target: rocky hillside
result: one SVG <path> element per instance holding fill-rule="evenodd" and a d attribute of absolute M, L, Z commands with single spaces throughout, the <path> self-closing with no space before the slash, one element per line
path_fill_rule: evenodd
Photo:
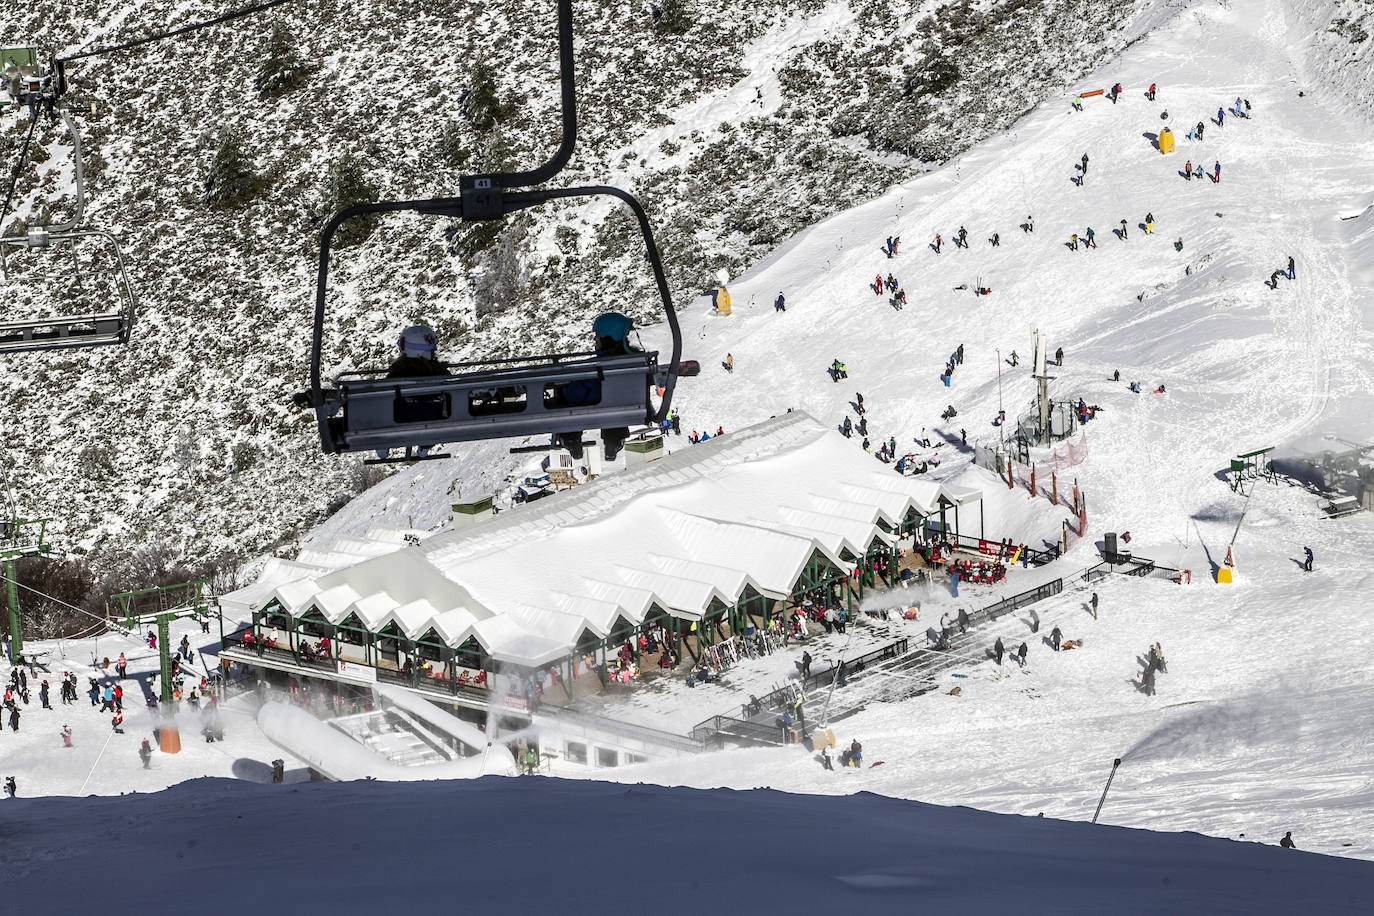
<path fill-rule="evenodd" d="M 357 460 L 322 457 L 311 422 L 289 406 L 290 393 L 305 386 L 318 229 L 333 208 L 359 200 L 454 194 L 462 171 L 533 166 L 553 151 L 558 130 L 554 0 L 309 1 L 172 41 L 71 65 L 69 100 L 86 144 L 87 222 L 120 237 L 141 308 L 132 346 L 9 357 L 0 362 L 0 460 L 10 511 L 56 516 L 68 550 L 101 559 L 156 542 L 193 560 L 228 551 L 247 556 L 326 516 L 374 479 Z M 574 161 L 557 183 L 614 182 L 639 196 L 654 221 L 679 308 L 722 272 L 739 273 L 803 226 L 840 211 L 1010 125 L 1034 102 L 1070 88 L 1073 78 L 1120 50 L 1173 3 L 1082 0 L 931 0 L 910 4 L 857 0 L 663 0 L 651 5 L 576 0 L 580 138 Z M 381 361 L 400 326 L 423 319 L 439 329 L 447 358 L 540 350 L 577 337 L 608 302 L 647 319 L 658 312 L 637 238 L 624 214 L 606 204 L 563 204 L 525 213 L 498 227 L 400 215 L 360 226 L 338 256 L 328 364 L 332 370 Z M 138 37 L 160 27 L 224 12 L 229 3 L 37 1 L 11 12 L 7 40 L 70 53 Z M 19 260 L 1 291 L 6 315 L 102 308 L 113 293 L 108 253 L 81 251 L 82 279 L 74 282 L 68 253 Z M 71 152 L 61 123 L 40 126 L 4 234 L 70 212 Z M 0 133 L 0 154 L 11 169 L 29 120 L 9 114 Z"/>

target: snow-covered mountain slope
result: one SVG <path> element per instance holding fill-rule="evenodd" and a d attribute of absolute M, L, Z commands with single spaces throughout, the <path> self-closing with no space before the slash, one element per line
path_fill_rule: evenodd
<path fill-rule="evenodd" d="M 249 552 L 318 520 L 373 480 L 352 461 L 321 457 L 309 424 L 288 402 L 304 383 L 318 229 L 335 205 L 375 194 L 395 198 L 452 194 L 460 171 L 531 166 L 549 156 L 558 132 L 554 0 L 381 4 L 316 0 L 132 52 L 82 60 L 68 68 L 72 102 L 87 145 L 88 222 L 122 237 L 142 309 L 132 347 L 7 359 L 0 368 L 1 462 L 20 513 L 55 515 L 71 546 L 108 554 L 153 537 L 199 558 L 226 549 Z M 655 29 L 648 6 L 577 0 L 580 145 L 562 184 L 615 180 L 642 198 L 652 215 L 680 305 L 722 270 L 738 273 L 798 229 L 866 198 L 1010 124 L 1022 111 L 1139 34 L 1169 6 L 1156 0 L 1107 5 L 1087 0 L 934 0 L 899 8 L 878 0 L 773 0 L 748 4 L 691 0 Z M 660 314 L 637 240 L 620 212 L 594 205 L 523 214 L 505 227 L 397 217 L 335 259 L 338 294 L 326 361 L 331 370 L 385 359 L 399 328 L 422 319 L 439 329 L 448 358 L 535 352 L 577 338 L 608 299 L 640 317 Z M 73 53 L 224 11 L 222 4 L 77 5 L 38 0 L 8 18 L 6 41 Z M 40 128 L 6 233 L 70 212 L 70 161 L 61 127 Z M 81 311 L 103 305 L 102 263 L 88 262 L 75 286 L 63 251 L 38 262 L 45 275 L 0 288 L 6 314 L 42 313 L 49 292 Z M 205 204 L 206 180 L 217 160 L 219 177 L 243 181 L 244 193 L 232 203 Z M 263 95 L 255 88 L 264 68 L 299 73 L 296 87 Z M 27 118 L 0 130 L 0 159 L 15 161 Z"/>
<path fill-rule="evenodd" d="M 1102 407 L 1085 432 L 1083 462 L 1067 470 L 1087 494 L 1091 532 L 1131 530 L 1135 552 L 1191 571 L 1192 586 L 1121 579 L 1102 584 L 1103 619 L 1092 621 L 1077 589 L 1043 607 L 1038 634 L 1021 617 L 986 636 L 1032 647 L 1027 673 L 995 681 L 991 663 L 971 663 L 943 687 L 964 692 L 871 709 L 842 728 L 901 765 L 856 779 L 825 774 L 809 756 L 789 751 L 752 751 L 626 770 L 623 778 L 704 786 L 770 784 L 807 792 L 877 791 L 1014 812 L 1086 818 L 1112 757 L 1127 756 L 1105 818 L 1116 824 L 1270 837 L 1292 828 L 1326 853 L 1369 857 L 1370 816 L 1367 687 L 1359 661 L 1374 650 L 1374 631 L 1364 617 L 1374 523 L 1368 515 L 1321 521 L 1313 494 L 1265 484 L 1242 497 L 1218 477 L 1234 454 L 1299 439 L 1340 444 L 1374 440 L 1369 371 L 1374 362 L 1369 131 L 1319 73 L 1330 39 L 1309 33 L 1316 3 L 1197 3 L 1081 85 L 1127 87 L 1119 103 L 1089 98 L 1082 113 L 1054 101 L 947 166 L 804 232 L 731 286 L 736 314 L 719 318 L 700 300 L 684 318 L 690 351 L 708 370 L 679 389 L 685 429 L 731 429 L 796 405 L 838 423 L 862 390 L 875 443 L 894 435 L 905 451 L 917 436 L 995 443 L 999 367 L 1008 414 L 1024 412 L 1034 392 L 1028 368 L 1032 326 L 1067 351 L 1050 391 Z M 1160 640 L 1171 666 L 1153 699 L 1138 694 L 1139 654 Z M 910 304 L 898 312 L 866 285 L 890 270 L 908 291 Z M 1088 644 L 1081 652 L 1054 654 L 1041 641 L 1055 624 Z M 1060 564 L 1065 576 L 1097 560 L 1091 536 Z M 1163 157 L 1145 137 L 1172 123 L 1180 149 Z M 1179 175 L 1187 159 L 1223 169 L 1221 183 Z M 1230 545 L 1239 565 L 1233 587 L 1211 582 Z M 950 352 L 962 342 L 967 356 L 946 389 L 938 377 Z M 1211 121 L 1238 96 L 1251 102 L 1250 120 Z M 835 356 L 848 362 L 849 382 L 833 385 L 824 371 Z M 1068 250 L 1069 235 L 1096 230 L 1096 250 Z M 957 603 L 932 593 L 922 615 L 932 620 Z M 900 255 L 890 261 L 878 249 L 890 233 L 903 236 Z M 1265 283 L 1292 255 L 1297 280 Z M 1304 545 L 1318 554 L 1316 573 L 1298 568 Z M 998 363 L 994 348 L 1023 355 L 1020 367 Z M 967 252 L 949 245 L 961 224 L 970 230 Z M 1090 155 L 1087 182 L 1072 184 L 1084 151 Z M 1185 139 L 1199 119 L 1208 123 L 1201 143 Z M 954 288 L 983 279 L 991 296 Z M 939 255 L 925 245 L 938 231 L 947 241 Z M 964 462 L 946 458 L 939 473 L 960 473 Z M 949 402 L 961 412 L 950 424 L 938 418 Z M 779 289 L 788 295 L 785 314 L 771 308 Z M 1010 518 L 1007 536 L 1034 536 Z M 1153 236 L 1139 226 L 1148 212 L 1157 220 Z M 1111 234 L 1127 218 L 1125 241 Z M 1034 215 L 1033 234 L 1017 226 Z M 1142 98 L 1153 81 L 1159 100 Z M 728 352 L 736 371 L 719 368 Z"/>
<path fill-rule="evenodd" d="M 399 887 L 413 903 L 441 899 L 460 880 L 465 908 L 602 913 L 610 896 L 627 894 L 621 875 L 652 875 L 667 861 L 688 861 L 705 853 L 734 853 L 733 865 L 640 892 L 659 913 L 698 913 L 710 896 L 741 912 L 793 912 L 823 907 L 866 912 L 908 912 L 912 907 L 980 914 L 1008 911 L 1198 913 L 1365 913 L 1374 890 L 1374 865 L 1185 834 L 1161 834 L 902 802 L 870 795 L 841 800 L 798 796 L 768 790 L 704 792 L 656 787 L 596 787 L 563 780 L 489 778 L 472 783 L 253 786 L 206 779 L 154 794 L 90 800 L 18 799 L 3 806 L 14 829 L 0 841 L 12 881 L 9 900 L 23 910 L 73 910 L 109 888 L 108 870 L 72 866 L 108 854 L 112 842 L 129 861 L 153 867 L 176 888 L 212 888 L 197 897 L 196 909 L 209 913 L 289 910 L 301 914 L 356 912 L 394 905 Z M 592 886 L 603 880 L 620 890 L 601 892 Z M 366 812 L 383 814 L 370 828 Z"/>

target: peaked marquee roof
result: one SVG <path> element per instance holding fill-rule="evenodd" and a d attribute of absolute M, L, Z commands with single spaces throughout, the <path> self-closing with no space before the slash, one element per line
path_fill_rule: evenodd
<path fill-rule="evenodd" d="M 313 551 L 307 563 L 271 560 L 256 583 L 220 598 L 222 605 L 243 612 L 259 610 L 274 600 L 296 617 L 314 610 L 336 624 L 353 615 L 374 632 L 392 622 L 411 640 L 433 631 L 454 648 L 472 637 L 496 660 L 534 668 L 568 655 L 586 630 L 602 638 L 620 622 L 639 623 L 654 605 L 683 619 L 700 619 L 715 601 L 733 605 L 748 587 L 774 599 L 788 595 L 816 550 L 844 569 L 853 567 L 844 557 L 862 555 L 876 538 L 891 542 L 889 531 L 913 510 L 924 516 L 938 512 L 940 504 L 964 504 L 982 498 L 979 490 L 899 476 L 805 413 L 792 412 L 472 525 L 441 531 L 410 547 L 389 528 Z"/>

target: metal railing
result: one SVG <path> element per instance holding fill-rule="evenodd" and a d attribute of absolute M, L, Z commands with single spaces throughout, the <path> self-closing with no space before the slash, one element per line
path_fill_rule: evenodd
<path fill-rule="evenodd" d="M 1105 560 L 1086 568 L 1079 576 L 1087 583 L 1108 575 L 1114 574 L 1146 578 L 1154 578 L 1178 581 L 1181 574 L 1179 569 L 1160 565 L 1151 559 L 1140 557 L 1134 557 L 1124 562 L 1110 562 Z"/>
<path fill-rule="evenodd" d="M 781 728 L 724 715 L 716 715 L 704 721 L 693 728 L 691 734 L 692 738 L 701 742 L 703 746 L 719 748 L 723 747 L 727 738 L 747 744 L 770 746 L 779 746 L 785 743 L 784 734 Z"/>

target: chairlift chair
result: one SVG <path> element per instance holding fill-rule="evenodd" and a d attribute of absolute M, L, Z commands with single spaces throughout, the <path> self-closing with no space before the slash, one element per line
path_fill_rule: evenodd
<path fill-rule="evenodd" d="M 82 147 L 79 129 L 64 109 L 59 116 L 73 138 L 75 209 L 71 217 L 64 222 L 29 228 L 25 235 L 0 237 L 0 275 L 11 280 L 10 248 L 27 252 L 46 249 L 65 243 L 71 245 L 74 266 L 76 262 L 75 245 L 84 240 L 95 238 L 113 250 L 118 301 L 115 308 L 106 311 L 0 321 L 0 353 L 82 347 L 128 343 L 137 303 L 125 267 L 122 250 L 116 237 L 111 233 L 84 225 L 84 176 Z M 28 104 L 34 118 L 38 117 L 35 92 L 46 102 L 59 97 L 64 84 L 59 68 L 55 74 L 37 75 L 36 54 L 30 49 L 7 49 L 0 52 L 4 68 L 5 86 L 15 104 Z"/>
<path fill-rule="evenodd" d="M 695 361 L 681 361 L 682 336 L 648 218 L 639 203 L 625 191 L 605 186 L 519 191 L 507 190 L 543 183 L 560 171 L 571 156 L 576 134 L 571 0 L 558 0 L 563 133 L 560 146 L 551 161 L 532 171 L 460 177 L 460 197 L 373 203 L 348 208 L 333 216 L 322 232 L 311 362 L 311 389 L 296 396 L 297 405 L 314 409 L 325 453 L 404 449 L 408 461 L 412 451 L 436 444 L 544 434 L 580 453 L 582 430 L 602 430 L 610 452 L 618 431 L 643 424 L 657 424 L 667 416 L 677 377 L 700 372 Z M 323 345 L 331 239 L 344 221 L 367 214 L 406 211 L 472 221 L 500 220 L 510 213 L 560 198 L 611 195 L 628 205 L 638 221 L 672 338 L 672 351 L 667 365 L 660 365 L 658 352 L 623 347 L 621 352 L 576 352 L 509 359 L 468 361 L 444 366 L 451 374 L 389 379 L 383 369 L 341 372 L 327 388 L 322 379 Z M 661 394 L 656 407 L 651 396 L 656 387 Z"/>

